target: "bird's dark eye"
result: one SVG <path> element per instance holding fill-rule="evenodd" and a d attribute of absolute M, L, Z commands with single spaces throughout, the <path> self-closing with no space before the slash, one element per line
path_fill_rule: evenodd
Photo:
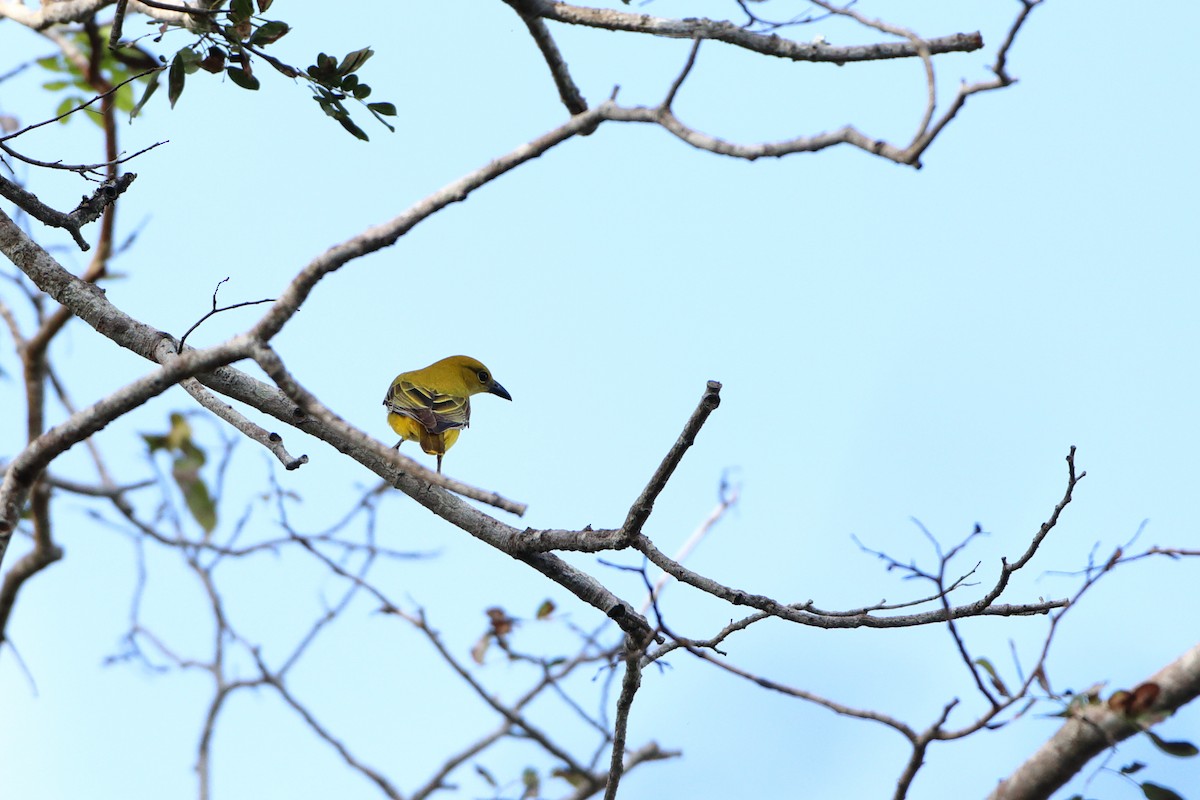
<path fill-rule="evenodd" d="M 476 374 L 481 383 L 485 383 L 489 382 L 489 373 L 485 370 L 481 370 Z"/>

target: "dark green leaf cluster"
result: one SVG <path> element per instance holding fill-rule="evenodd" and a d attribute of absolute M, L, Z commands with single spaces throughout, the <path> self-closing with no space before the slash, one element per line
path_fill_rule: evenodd
<path fill-rule="evenodd" d="M 141 434 L 151 453 L 163 451 L 172 455 L 172 475 L 192 516 L 206 533 L 210 533 L 215 529 L 217 521 L 216 505 L 201 475 L 201 469 L 206 462 L 205 452 L 194 443 L 190 426 L 181 414 L 171 413 L 170 426 L 165 434 Z"/>
<path fill-rule="evenodd" d="M 352 121 L 342 101 L 350 98 L 362 102 L 381 123 L 390 130 L 395 130 L 383 117 L 396 115 L 396 108 L 392 103 L 384 102 L 364 103 L 371 92 L 371 87 L 360 80 L 357 72 L 375 52 L 368 48 L 363 48 L 348 54 L 339 61 L 335 57 L 320 53 L 315 64 L 308 67 L 306 73 L 313 83 L 314 98 L 325 113 L 339 122 L 345 130 L 361 140 L 368 140 L 367 134 Z"/>
<path fill-rule="evenodd" d="M 380 123 L 395 131 L 383 118 L 396 115 L 396 106 L 388 102 L 365 102 L 372 90 L 356 73 L 374 53 L 370 48 L 361 48 L 339 60 L 321 52 L 315 64 L 302 71 L 266 52 L 292 29 L 285 21 L 263 19 L 260 15 L 272 5 L 272 0 L 233 0 L 221 16 L 214 18 L 193 42 L 179 49 L 170 60 L 167 72 L 168 99 L 172 109 L 181 98 L 188 77 L 199 71 L 225 75 L 233 85 L 255 92 L 261 85 L 254 68 L 263 62 L 285 76 L 307 80 L 321 109 L 357 138 L 367 140 L 367 134 L 353 121 L 343 101 L 350 99 L 361 102 Z M 114 50 L 108 48 L 109 29 L 92 27 L 76 34 L 78 50 L 86 54 L 97 53 L 99 69 L 86 76 L 77 65 L 60 55 L 41 60 L 39 65 L 63 77 L 43 84 L 50 91 L 70 90 L 57 109 L 64 118 L 106 87 L 121 85 L 113 95 L 117 108 L 135 116 L 159 87 L 158 72 L 168 60 L 127 43 Z M 145 81 L 145 91 L 135 104 L 131 83 L 135 77 Z M 161 33 L 153 41 L 162 42 Z"/>

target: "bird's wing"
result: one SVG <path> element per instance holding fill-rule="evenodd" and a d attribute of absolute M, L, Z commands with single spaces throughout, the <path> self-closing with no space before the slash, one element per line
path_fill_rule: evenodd
<path fill-rule="evenodd" d="M 415 420 L 431 433 L 440 433 L 448 430 L 468 427 L 469 422 L 470 408 L 469 399 L 444 394 L 402 379 L 396 381 L 389 389 L 383 404 L 392 412 Z"/>

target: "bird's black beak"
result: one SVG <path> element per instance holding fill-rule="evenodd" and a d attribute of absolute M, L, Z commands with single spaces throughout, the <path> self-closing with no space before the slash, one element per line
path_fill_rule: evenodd
<path fill-rule="evenodd" d="M 512 400 L 510 393 L 501 385 L 493 381 L 488 391 L 490 393 L 499 396 L 507 400 Z"/>

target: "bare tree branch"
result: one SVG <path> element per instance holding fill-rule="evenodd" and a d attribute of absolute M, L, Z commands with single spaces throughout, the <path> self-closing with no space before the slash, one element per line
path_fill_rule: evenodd
<path fill-rule="evenodd" d="M 798 61 L 843 64 L 853 62 L 915 57 L 919 55 L 918 49 L 909 41 L 849 46 L 833 46 L 822 43 L 800 43 L 772 34 L 754 33 L 730 22 L 698 18 L 672 19 L 608 9 L 597 9 L 548 0 L 504 0 L 520 13 L 558 22 L 615 31 L 623 31 L 679 39 L 712 39 L 762 54 Z M 929 53 L 969 52 L 983 48 L 982 36 L 976 32 L 937 37 L 925 41 Z"/>
<path fill-rule="evenodd" d="M 217 397 L 193 377 L 181 382 L 181 387 L 203 407 L 222 419 L 248 438 L 261 445 L 274 455 L 287 470 L 293 470 L 307 463 L 309 459 L 307 455 L 295 457 L 289 453 L 283 443 L 283 437 L 276 432 L 268 431 L 250 420 L 231 406 Z"/>
<path fill-rule="evenodd" d="M 719 393 L 722 385 L 718 382 L 710 380 L 697 408 L 684 426 L 683 430 L 631 508 L 622 529 L 621 537 L 626 543 L 641 535 L 642 528 L 652 511 L 655 500 L 664 488 L 688 449 L 694 444 L 696 436 L 713 410 L 720 404 Z"/>
<path fill-rule="evenodd" d="M 517 6 L 510 3 L 525 24 L 543 56 L 550 70 L 561 100 L 571 115 L 581 114 L 587 110 L 588 104 L 570 74 L 567 64 L 544 21 L 539 17 L 522 12 Z"/>
<path fill-rule="evenodd" d="M 47 225 L 64 229 L 70 234 L 82 251 L 90 250 L 90 245 L 83 237 L 81 231 L 82 226 L 94 221 L 123 193 L 137 176 L 133 173 L 125 173 L 114 183 L 105 182 L 95 189 L 91 197 L 84 197 L 77 208 L 68 213 L 64 213 L 43 204 L 36 196 L 0 175 L 0 195 L 11 201 L 39 221 Z"/>

